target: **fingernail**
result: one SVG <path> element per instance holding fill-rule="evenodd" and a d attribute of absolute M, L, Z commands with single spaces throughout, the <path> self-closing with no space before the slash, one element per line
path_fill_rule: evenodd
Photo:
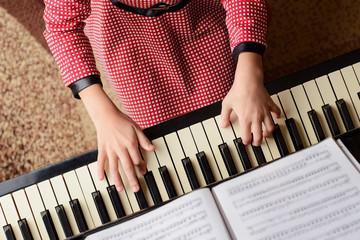
<path fill-rule="evenodd" d="M 138 190 L 138 186 L 135 185 L 133 186 L 132 187 L 133 192 L 137 192 Z"/>
<path fill-rule="evenodd" d="M 123 188 L 119 186 L 116 186 L 117 191 L 120 192 L 124 189 Z"/>
<path fill-rule="evenodd" d="M 100 181 L 103 180 L 103 176 L 99 175 L 98 174 L 98 178 Z"/>

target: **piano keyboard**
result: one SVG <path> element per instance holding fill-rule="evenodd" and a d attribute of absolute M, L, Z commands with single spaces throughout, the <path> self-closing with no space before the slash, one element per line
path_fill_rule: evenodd
<path fill-rule="evenodd" d="M 282 117 L 274 120 L 276 127 L 273 137 L 263 139 L 261 146 L 244 146 L 239 136 L 240 128 L 235 115 L 231 115 L 231 127 L 223 129 L 219 127 L 219 117 L 222 103 L 216 103 L 147 129 L 143 131 L 157 148 L 154 152 L 141 151 L 142 156 L 147 163 L 148 172 L 145 176 L 137 175 L 141 188 L 138 193 L 133 193 L 126 178 L 122 178 L 125 190 L 117 194 L 110 174 L 102 181 L 98 180 L 96 172 L 97 149 L 95 149 L 10 180 L 0 184 L 0 239 L 64 239 L 90 230 L 140 211 L 191 191 L 228 178 L 314 144 L 329 136 L 344 137 L 358 160 L 360 156 L 360 61 L 360 49 L 316 66 L 266 84 L 268 90 L 272 98 L 282 110 Z M 348 133 L 356 133 L 351 135 L 349 140 Z"/>

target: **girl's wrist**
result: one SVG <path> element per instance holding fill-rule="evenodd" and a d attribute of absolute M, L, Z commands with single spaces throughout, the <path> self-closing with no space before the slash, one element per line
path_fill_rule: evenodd
<path fill-rule="evenodd" d="M 238 59 L 234 81 L 234 85 L 238 85 L 250 87 L 251 86 L 256 87 L 263 86 L 263 73 L 262 56 L 259 54 L 251 52 L 245 52 L 240 54 Z"/>
<path fill-rule="evenodd" d="M 104 91 L 101 85 L 99 84 L 94 84 L 90 86 L 79 92 L 79 95 L 83 102 L 87 111 L 95 126 L 96 127 L 100 122 L 100 125 L 103 121 L 104 116 L 109 116 L 109 114 L 119 111 Z"/>

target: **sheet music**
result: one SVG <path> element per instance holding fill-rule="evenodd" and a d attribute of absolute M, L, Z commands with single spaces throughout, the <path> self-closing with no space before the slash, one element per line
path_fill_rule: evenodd
<path fill-rule="evenodd" d="M 236 239 L 269 240 L 333 240 L 337 239 L 358 240 L 360 235 L 360 175 L 338 146 L 333 139 L 327 139 L 321 143 L 291 155 L 217 186 L 213 190 L 218 202 L 222 205 L 221 209 L 226 216 L 226 220 L 231 227 L 232 237 Z"/>
<path fill-rule="evenodd" d="M 229 235 L 223 222 L 220 213 L 217 208 L 210 189 L 205 188 L 193 192 L 175 200 L 148 213 L 97 233 L 88 236 L 85 240 L 112 240 L 119 239 L 124 240 L 128 239 L 135 240 L 162 240 L 177 240 L 206 239 L 213 240 L 217 239 L 222 240 L 230 239 Z"/>

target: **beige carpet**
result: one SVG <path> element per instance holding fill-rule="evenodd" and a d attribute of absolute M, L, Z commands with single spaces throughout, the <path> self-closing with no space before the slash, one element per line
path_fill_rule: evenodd
<path fill-rule="evenodd" d="M 0 182 L 16 176 L 96 147 L 96 134 L 91 122 L 81 102 L 74 99 L 70 91 L 62 83 L 59 71 L 42 35 L 44 28 L 42 18 L 43 4 L 39 1 L 31 0 L 18 7 L 17 11 L 13 11 L 16 5 L 11 0 L 5 3 L 1 2 L 0 13 L 0 138 Z M 29 25 L 29 21 L 34 23 Z M 109 89 L 108 84 L 105 89 Z"/>
<path fill-rule="evenodd" d="M 41 0 L 30 0 L 20 3 L 9 0 L 0 0 L 0 182 L 5 180 L 96 147 L 96 137 L 94 129 L 80 101 L 74 100 L 69 90 L 64 87 L 60 78 L 59 72 L 42 36 L 44 28 L 42 20 L 43 5 Z M 273 9 L 272 23 L 269 30 L 269 45 L 265 57 L 265 77 L 268 81 L 334 57 L 352 50 L 360 48 L 360 19 L 358 14 L 360 7 L 360 1 L 347 0 L 339 1 L 314 1 L 310 0 L 292 1 L 279 0 L 272 3 Z M 111 92 L 107 84 L 106 91 Z"/>

